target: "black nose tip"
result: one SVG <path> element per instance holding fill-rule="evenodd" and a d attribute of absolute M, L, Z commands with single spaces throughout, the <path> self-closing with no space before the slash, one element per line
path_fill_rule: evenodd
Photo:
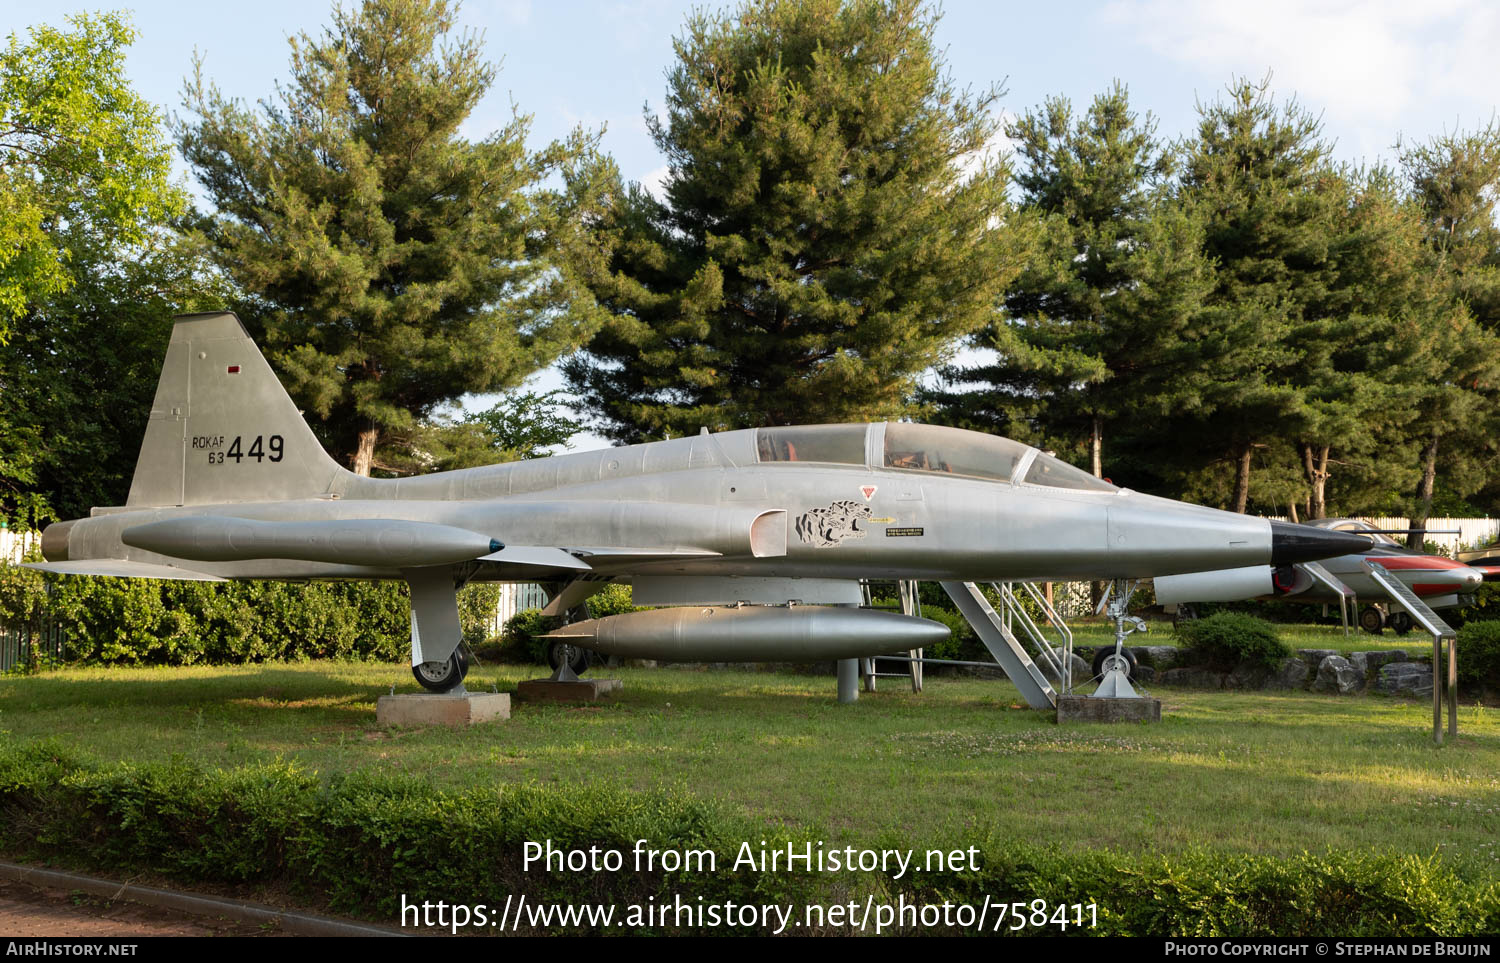
<path fill-rule="evenodd" d="M 1368 536 L 1348 532 L 1334 531 L 1291 523 L 1271 521 L 1272 543 L 1271 564 L 1276 565 L 1316 560 L 1367 551 L 1373 544 Z"/>

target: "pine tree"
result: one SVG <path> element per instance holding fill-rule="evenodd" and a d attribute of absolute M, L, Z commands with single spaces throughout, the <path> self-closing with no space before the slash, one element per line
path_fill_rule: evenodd
<path fill-rule="evenodd" d="M 1250 499 L 1251 472 L 1257 450 L 1283 443 L 1285 436 L 1294 433 L 1307 401 L 1294 375 L 1305 359 L 1293 334 L 1303 323 L 1311 306 L 1325 295 L 1334 266 L 1328 247 L 1343 192 L 1334 185 L 1327 168 L 1329 146 L 1321 140 L 1318 120 L 1292 102 L 1279 110 L 1268 93 L 1269 79 L 1256 84 L 1242 79 L 1228 87 L 1228 98 L 1202 107 L 1198 136 L 1184 147 L 1181 195 L 1205 224 L 1203 254 L 1215 263 L 1215 282 L 1200 316 L 1197 335 L 1203 347 L 1202 368 L 1215 382 L 1200 417 L 1182 428 L 1178 441 L 1185 448 L 1231 464 L 1234 480 L 1228 506 L 1243 513 Z"/>
<path fill-rule="evenodd" d="M 999 91 L 972 96 L 954 89 L 932 40 L 935 19 L 914 0 L 758 0 L 733 13 L 696 13 L 676 43 L 677 64 L 670 74 L 665 119 L 648 118 L 653 139 L 669 163 L 661 201 L 636 185 L 616 188 L 614 206 L 597 228 L 610 253 L 609 267 L 590 276 L 590 287 L 613 316 L 582 354 L 565 365 L 573 388 L 596 414 L 601 432 L 625 442 L 714 428 L 874 419 L 905 413 L 918 375 L 948 356 L 958 339 L 990 320 L 1018 258 L 1005 221 L 1008 172 L 1002 161 L 982 159 L 997 126 L 988 113 Z"/>
<path fill-rule="evenodd" d="M 1022 213 L 1040 221 L 1040 237 L 1026 266 L 1005 295 L 1006 317 L 991 324 L 976 341 L 996 351 L 996 363 L 945 372 L 951 384 L 980 388 L 935 394 L 947 420 L 1024 437 L 1061 450 L 1080 452 L 1095 474 L 1103 476 L 1105 436 L 1130 421 L 1192 407 L 1191 394 L 1201 391 L 1185 338 L 1213 274 L 1200 254 L 1202 227 L 1158 190 L 1170 164 L 1154 135 L 1155 123 L 1131 112 L 1126 90 L 1119 84 L 1095 98 L 1084 116 L 1075 118 L 1068 101 L 1056 97 L 1007 128 L 1023 163 L 1018 176 Z"/>
<path fill-rule="evenodd" d="M 571 230 L 588 198 L 581 163 L 594 144 L 581 134 L 531 155 L 524 146 L 530 118 L 521 116 L 483 141 L 468 142 L 457 131 L 496 77 L 473 34 L 452 37 L 453 9 L 445 0 L 365 0 L 355 11 L 335 10 L 332 27 L 316 40 L 305 35 L 292 41 L 291 82 L 257 113 L 223 97 L 203 80 L 201 62 L 187 88 L 185 104 L 198 120 L 177 123 L 178 143 L 217 210 L 200 223 L 222 267 L 247 293 L 241 307 L 299 403 L 322 419 L 322 435 L 361 474 L 369 474 L 381 436 L 406 429 L 462 394 L 509 388 L 582 342 L 596 324 L 591 299 L 557 264 L 588 261 Z M 560 170 L 566 187 L 555 191 L 537 186 Z"/>
<path fill-rule="evenodd" d="M 1500 230 L 1495 223 L 1497 196 L 1500 191 L 1500 128 L 1493 122 L 1482 130 L 1441 136 L 1401 151 L 1401 162 L 1425 225 L 1427 284 L 1439 302 L 1426 335 L 1430 350 L 1422 385 L 1414 447 L 1419 451 L 1419 476 L 1410 513 L 1414 527 L 1422 525 L 1430 514 L 1442 464 L 1450 491 L 1461 498 L 1491 484 L 1497 454 L 1495 413 L 1500 392 Z M 1412 534 L 1407 544 L 1420 547 L 1421 534 Z"/>

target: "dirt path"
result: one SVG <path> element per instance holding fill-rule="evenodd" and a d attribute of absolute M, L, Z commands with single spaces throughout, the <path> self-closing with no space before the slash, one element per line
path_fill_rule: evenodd
<path fill-rule="evenodd" d="M 278 926 L 204 917 L 127 901 L 111 901 L 78 893 L 0 880 L 0 938 L 58 937 L 201 936 L 285 936 Z"/>

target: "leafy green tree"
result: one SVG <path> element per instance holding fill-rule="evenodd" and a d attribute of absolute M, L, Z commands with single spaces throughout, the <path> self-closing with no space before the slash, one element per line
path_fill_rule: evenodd
<path fill-rule="evenodd" d="M 181 206 L 181 197 L 169 182 L 170 158 L 155 109 L 132 91 L 124 77 L 124 52 L 136 35 L 126 19 L 116 13 L 70 15 L 66 31 L 44 26 L 30 28 L 26 42 L 13 33 L 0 56 L 0 345 L 5 342 L 10 325 L 38 300 L 68 290 L 81 274 L 59 232 L 81 221 L 122 244 L 136 243 Z"/>
<path fill-rule="evenodd" d="M 444 0 L 366 0 L 354 10 L 335 10 L 332 27 L 316 40 L 305 35 L 292 40 L 291 79 L 277 104 L 263 102 L 259 113 L 226 98 L 203 80 L 201 62 L 186 90 L 185 104 L 197 120 L 177 122 L 178 143 L 216 209 L 200 225 L 221 266 L 247 293 L 241 308 L 264 341 L 295 399 L 320 418 L 324 439 L 360 473 L 369 474 L 381 438 L 410 429 L 440 406 L 467 393 L 506 389 L 578 345 L 596 326 L 591 297 L 558 264 L 589 262 L 576 226 L 592 185 L 580 172 L 595 143 L 580 132 L 533 155 L 524 146 L 530 118 L 518 115 L 507 127 L 476 143 L 458 136 L 459 128 L 496 77 L 474 35 L 451 36 L 454 9 Z M 540 186 L 557 173 L 561 187 Z"/>
<path fill-rule="evenodd" d="M 28 526 L 52 517 L 84 517 L 93 506 L 125 503 L 175 314 L 218 308 L 230 294 L 223 280 L 205 271 L 200 250 L 161 229 L 139 244 L 122 244 L 112 235 L 100 235 L 77 223 L 60 240 L 77 275 L 70 289 L 36 300 L 17 321 L 10 343 L 0 349 L 0 516 Z"/>
<path fill-rule="evenodd" d="M 933 41 L 934 17 L 913 0 L 758 0 L 735 11 L 693 14 L 677 44 L 663 121 L 647 115 L 652 137 L 669 162 L 661 201 L 637 185 L 615 186 L 612 205 L 596 227 L 610 258 L 587 282 L 611 317 L 583 354 L 568 360 L 564 371 L 605 434 L 627 443 L 712 428 L 882 418 L 905 413 L 918 374 L 947 358 L 957 340 L 988 321 L 1018 263 L 1017 246 L 1007 226 L 1007 165 L 983 155 L 998 126 L 988 112 L 1000 92 L 971 95 L 955 90 Z"/>
<path fill-rule="evenodd" d="M 94 505 L 120 504 L 125 499 L 174 313 L 223 304 L 222 286 L 204 272 L 194 247 L 176 240 L 166 228 L 167 219 L 187 206 L 183 193 L 168 183 L 169 151 L 156 113 L 130 90 L 123 78 L 124 52 L 134 34 L 120 17 L 107 14 L 71 18 L 71 33 L 36 27 L 27 46 L 12 37 L 0 71 L 4 133 L 0 135 L 0 235 L 0 260 L 12 256 L 0 269 L 0 313 L 11 326 L 10 341 L 0 346 L 0 519 L 30 526 L 57 515 L 82 516 Z"/>
<path fill-rule="evenodd" d="M 1383 167 L 1326 172 L 1318 188 L 1332 204 L 1325 232 L 1329 248 L 1318 288 L 1306 291 L 1301 311 L 1287 333 L 1287 342 L 1300 361 L 1286 372 L 1287 382 L 1298 392 L 1299 406 L 1284 426 L 1294 442 L 1306 487 L 1305 510 L 1313 518 L 1362 510 L 1391 510 L 1388 492 L 1411 481 L 1407 459 L 1398 456 L 1413 418 L 1432 347 L 1421 333 L 1430 329 L 1435 307 L 1424 263 L 1421 226 L 1414 206 L 1403 196 L 1396 175 Z M 1331 489 L 1339 495 L 1341 510 L 1333 511 L 1329 495 L 1336 468 L 1341 478 Z"/>

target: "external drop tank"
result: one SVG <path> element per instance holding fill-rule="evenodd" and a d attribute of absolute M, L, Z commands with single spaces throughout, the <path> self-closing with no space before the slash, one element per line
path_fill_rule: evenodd
<path fill-rule="evenodd" d="M 744 606 L 690 606 L 631 613 L 573 623 L 549 634 L 545 637 L 619 657 L 679 661 L 776 661 L 807 662 L 870 656 L 930 646 L 947 639 L 949 628 L 931 620 L 877 610 L 823 606 Z"/>

